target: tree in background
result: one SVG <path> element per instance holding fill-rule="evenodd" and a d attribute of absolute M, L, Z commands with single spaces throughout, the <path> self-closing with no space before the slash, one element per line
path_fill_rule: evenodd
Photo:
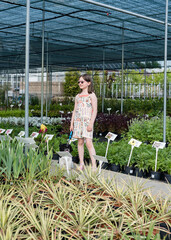
<path fill-rule="evenodd" d="M 161 68 L 161 64 L 159 62 L 155 61 L 146 61 L 146 63 L 142 62 L 136 62 L 134 63 L 138 66 L 136 67 L 143 68 Z"/>
<path fill-rule="evenodd" d="M 64 91 L 64 95 L 67 96 L 76 96 L 79 92 L 79 88 L 78 84 L 79 76 L 82 74 L 78 71 L 68 71 L 70 72 L 66 72 L 65 76 Z"/>
<path fill-rule="evenodd" d="M 99 71 L 93 71 L 93 72 L 89 70 L 90 71 L 85 72 L 88 74 L 91 76 L 92 76 L 93 83 L 94 89 L 95 92 L 98 97 L 100 93 L 100 85 L 101 79 L 100 81 Z"/>

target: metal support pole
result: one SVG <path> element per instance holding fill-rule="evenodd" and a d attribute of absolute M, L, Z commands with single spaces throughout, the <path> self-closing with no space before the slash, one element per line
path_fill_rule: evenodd
<path fill-rule="evenodd" d="M 49 80 L 48 76 L 49 78 L 48 74 L 49 76 L 48 71 L 48 34 L 47 36 L 47 46 L 46 61 L 46 116 L 47 118 L 48 106 L 48 78 Z"/>
<path fill-rule="evenodd" d="M 94 86 L 94 63 L 92 63 L 92 80 Z"/>
<path fill-rule="evenodd" d="M 123 112 L 123 88 L 124 74 L 124 23 L 123 21 L 122 28 L 122 76 L 121 80 L 122 78 L 121 83 L 121 115 Z"/>
<path fill-rule="evenodd" d="M 26 40 L 25 57 L 25 137 L 27 138 L 29 134 L 29 54 L 30 36 L 30 0 L 27 0 L 26 4 Z"/>
<path fill-rule="evenodd" d="M 166 4 L 165 21 L 165 42 L 164 59 L 164 104 L 163 121 L 163 142 L 167 143 L 166 142 L 166 100 L 167 90 L 166 92 L 167 86 L 167 41 L 168 35 L 167 37 L 168 33 L 168 0 L 166 0 Z"/>
<path fill-rule="evenodd" d="M 105 65 L 104 67 L 105 63 L 105 49 L 103 49 L 103 77 L 102 90 L 102 114 L 104 111 L 104 83 L 105 73 L 104 75 Z"/>
<path fill-rule="evenodd" d="M 42 62 L 41 77 L 41 123 L 43 123 L 43 111 L 44 95 L 44 25 L 45 11 L 44 12 L 45 6 L 45 1 L 43 0 L 43 6 L 42 19 L 43 17 L 42 26 Z"/>
<path fill-rule="evenodd" d="M 146 69 L 146 60 L 145 63 L 145 72 L 144 85 L 144 100 L 146 97 L 146 76 L 147 78 Z"/>

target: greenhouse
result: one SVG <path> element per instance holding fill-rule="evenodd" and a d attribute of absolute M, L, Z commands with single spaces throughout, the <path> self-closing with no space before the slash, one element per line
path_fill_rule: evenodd
<path fill-rule="evenodd" d="M 171 216 L 170 205 L 171 195 L 169 187 L 171 182 L 171 70 L 170 66 L 171 56 L 171 2 L 158 0 L 56 0 L 0 0 L 0 154 L 0 239 L 44 239 L 48 240 L 63 239 L 113 239 L 117 240 L 124 239 L 169 240 L 171 235 Z M 89 112 L 91 116 L 89 125 L 86 121 L 87 115 L 83 119 L 81 125 L 73 117 L 79 105 L 84 106 L 85 101 L 87 109 L 78 108 L 81 113 Z M 93 98 L 88 89 L 91 84 L 94 85 L 95 98 Z M 82 129 L 85 121 L 86 129 L 79 131 L 74 130 L 77 123 Z M 81 88 L 85 100 L 80 99 L 76 97 Z"/>

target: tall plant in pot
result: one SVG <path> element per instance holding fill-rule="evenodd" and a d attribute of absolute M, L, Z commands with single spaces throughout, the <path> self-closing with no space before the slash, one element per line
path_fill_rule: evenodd
<path fill-rule="evenodd" d="M 134 174 L 139 177 L 146 177 L 149 170 L 149 160 L 154 158 L 155 156 L 153 152 L 152 153 L 151 145 L 142 144 L 141 148 L 137 149 L 135 149 L 135 153 L 133 157 L 134 167 L 135 165 L 135 170 Z"/>
<path fill-rule="evenodd" d="M 122 167 L 124 167 L 126 164 L 128 160 L 130 150 L 128 149 L 130 148 L 126 141 L 125 140 L 121 140 L 121 141 L 112 143 L 108 153 L 108 157 L 110 164 L 110 170 L 115 171 L 120 171 Z"/>
<path fill-rule="evenodd" d="M 159 152 L 158 159 L 158 161 L 159 167 L 164 176 L 164 180 L 169 183 L 171 183 L 171 145 L 168 146 L 168 147 Z"/>

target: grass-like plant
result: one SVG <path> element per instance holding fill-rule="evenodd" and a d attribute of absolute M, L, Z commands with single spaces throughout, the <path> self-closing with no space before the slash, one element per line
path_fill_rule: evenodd
<path fill-rule="evenodd" d="M 75 172 L 71 177 L 67 178 L 63 175 L 63 170 L 58 169 L 59 176 L 48 176 L 48 178 L 34 180 L 30 178 L 23 181 L 14 181 L 12 186 L 9 182 L 0 185 L 0 239 L 16 239 L 14 240 L 24 239 L 37 240 L 76 239 L 80 240 L 85 239 L 89 239 L 93 240 L 97 239 L 108 240 L 112 239 L 119 240 L 130 240 L 134 239 L 139 240 L 143 239 L 156 240 L 160 240 L 160 230 L 164 230 L 169 235 L 169 231 L 160 227 L 160 223 L 165 223 L 169 226 L 171 226 L 170 218 L 171 214 L 169 199 L 156 198 L 144 187 L 144 183 L 138 181 L 121 182 L 117 182 L 115 178 L 106 180 L 96 172 L 92 172 L 88 166 L 84 172 Z"/>

